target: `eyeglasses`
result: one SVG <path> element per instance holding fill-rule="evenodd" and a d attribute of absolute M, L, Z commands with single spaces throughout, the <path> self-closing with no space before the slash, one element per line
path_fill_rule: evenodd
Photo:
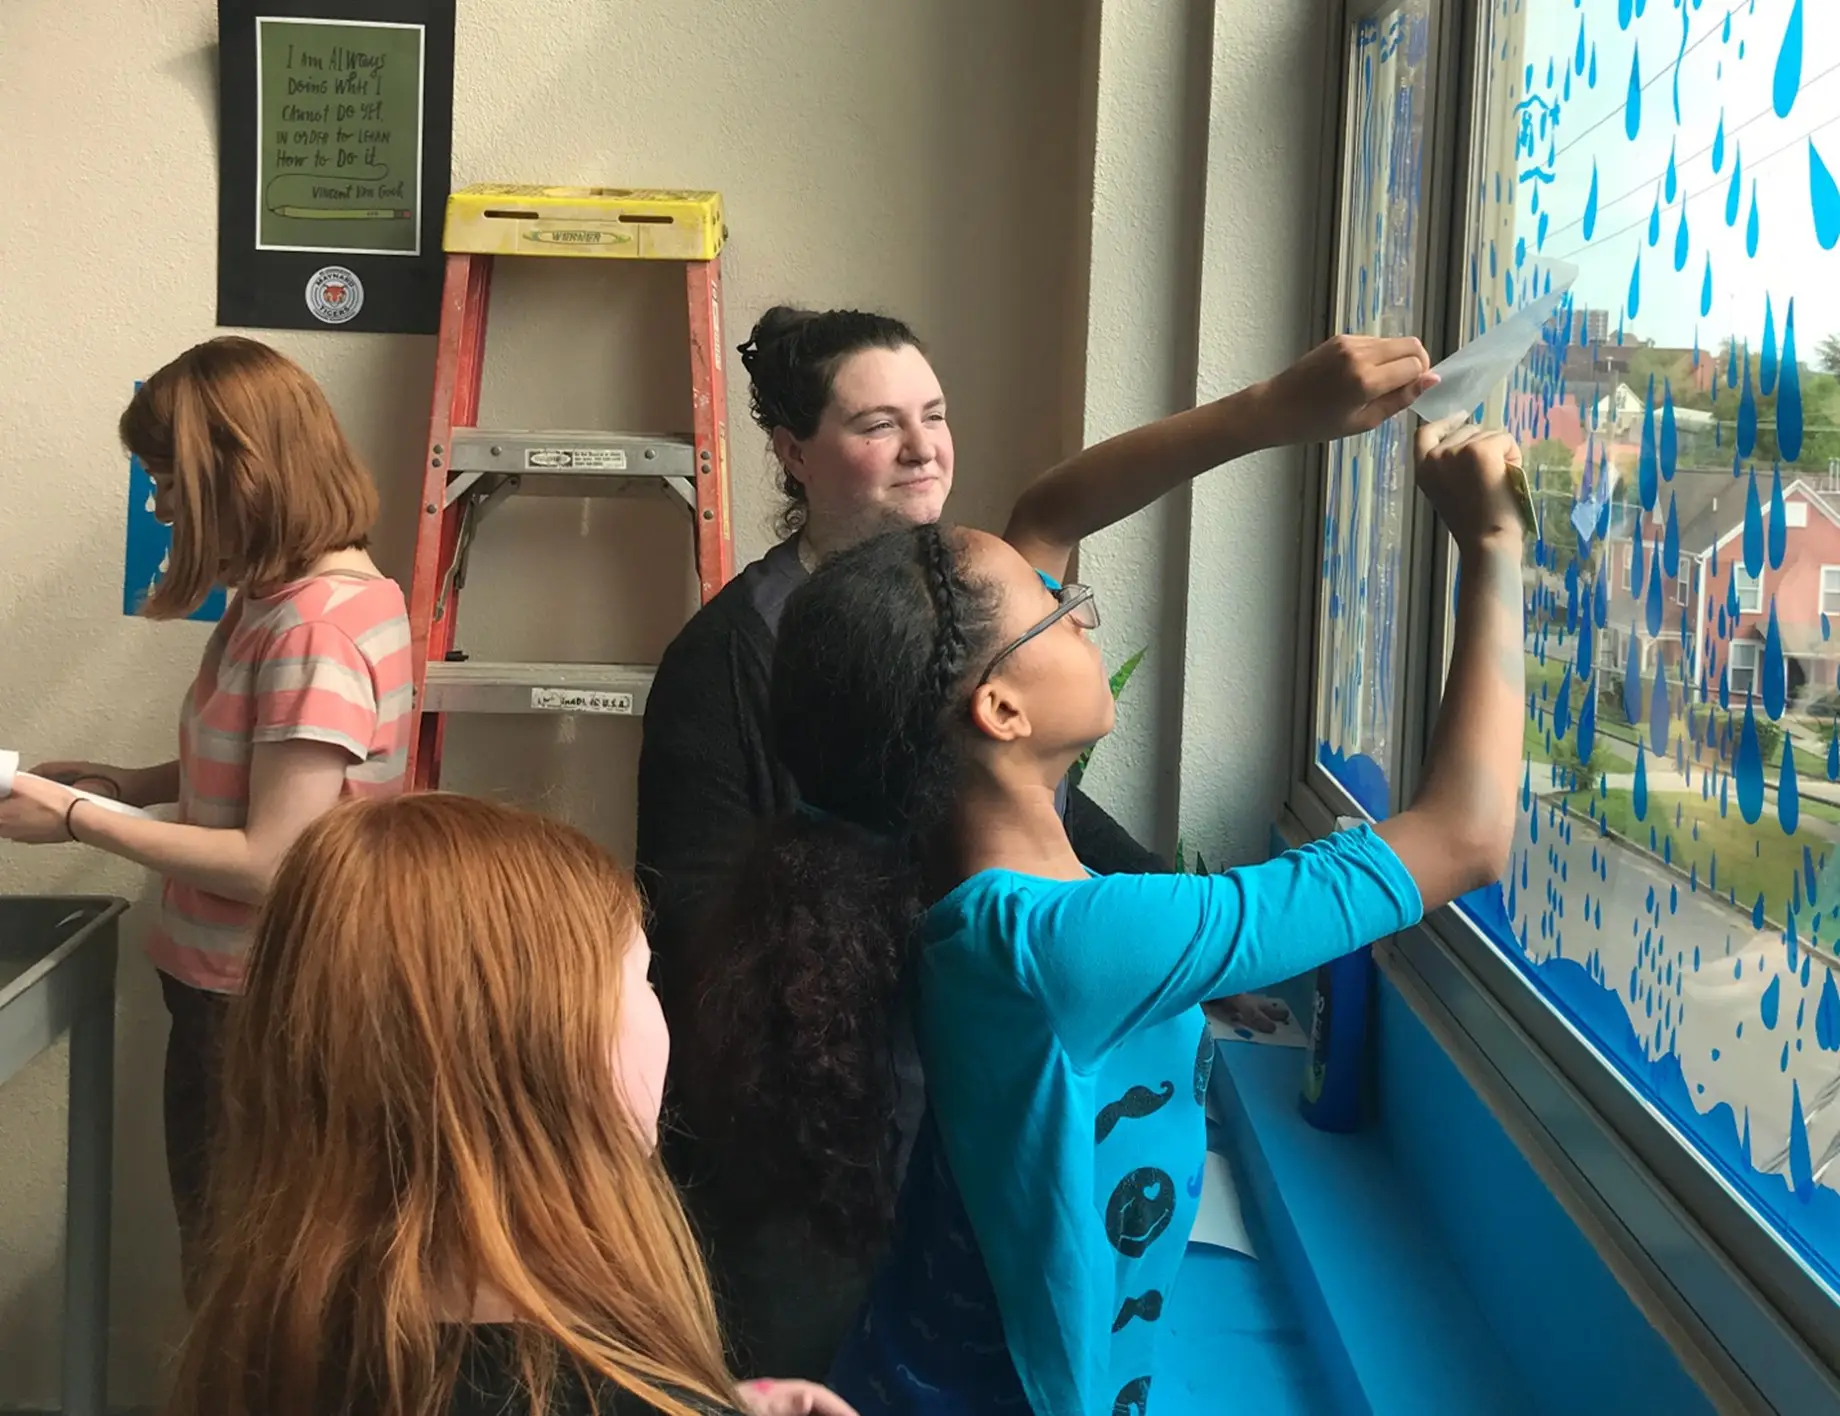
<path fill-rule="evenodd" d="M 1070 618 L 1082 630 L 1096 630 L 1101 622 L 1094 589 L 1085 585 L 1071 582 L 1060 586 L 1048 585 L 1058 602 L 1056 609 L 994 655 L 977 684 L 978 688 L 989 680 L 1004 660 L 1030 641 L 1050 628 L 1064 618 Z"/>

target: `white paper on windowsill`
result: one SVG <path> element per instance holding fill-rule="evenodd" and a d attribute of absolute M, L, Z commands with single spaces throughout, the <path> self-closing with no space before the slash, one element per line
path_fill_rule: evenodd
<path fill-rule="evenodd" d="M 1249 1027 L 1220 1019 L 1210 1011 L 1207 1015 L 1208 1027 L 1214 1040 L 1222 1042 L 1248 1042 L 1262 1045 L 1301 1048 L 1307 1045 L 1307 1039 L 1293 1015 L 1288 1013 L 1282 1021 L 1277 1023 L 1272 1032 L 1263 1033 Z"/>
<path fill-rule="evenodd" d="M 1472 411 L 1487 400 L 1531 351 L 1577 277 L 1577 267 L 1554 260 L 1544 265 L 1552 283 L 1545 293 L 1517 309 L 1434 367 L 1441 381 L 1411 404 L 1413 411 L 1428 422 Z"/>
<path fill-rule="evenodd" d="M 1190 1242 L 1237 1252 L 1256 1259 L 1257 1255 L 1244 1221 L 1239 1197 L 1230 1165 L 1223 1156 L 1211 1150 L 1206 1155 L 1202 1187 L 1196 1218 L 1190 1237 Z"/>

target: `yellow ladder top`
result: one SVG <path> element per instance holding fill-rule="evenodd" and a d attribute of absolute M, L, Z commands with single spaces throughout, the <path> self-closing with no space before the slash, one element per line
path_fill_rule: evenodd
<path fill-rule="evenodd" d="M 720 252 L 726 236 L 721 197 L 717 192 L 558 186 L 474 184 L 452 192 L 447 207 L 443 248 L 450 253 L 670 260 L 711 260 Z"/>

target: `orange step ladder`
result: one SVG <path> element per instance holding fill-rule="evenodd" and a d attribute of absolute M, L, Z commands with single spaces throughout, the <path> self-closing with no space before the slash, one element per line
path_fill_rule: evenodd
<path fill-rule="evenodd" d="M 429 431 L 409 601 L 415 700 L 408 772 L 414 790 L 438 787 L 446 717 L 454 713 L 549 713 L 642 714 L 654 666 L 473 661 L 455 648 L 458 612 L 473 537 L 489 512 L 509 494 L 608 495 L 629 489 L 634 479 L 652 479 L 682 499 L 691 515 L 701 600 L 706 604 L 734 573 L 728 482 L 720 252 L 726 236 L 719 193 L 657 190 L 483 185 L 456 190 L 449 199 L 444 242 L 447 258 Z M 687 436 L 610 432 L 480 429 L 476 424 L 484 372 L 487 318 L 494 260 L 499 256 L 669 260 L 684 265 L 691 354 L 692 428 Z"/>

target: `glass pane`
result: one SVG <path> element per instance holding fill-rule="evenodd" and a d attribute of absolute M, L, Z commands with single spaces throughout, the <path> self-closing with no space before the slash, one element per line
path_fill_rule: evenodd
<path fill-rule="evenodd" d="M 1528 710 L 1519 838 L 1507 887 L 1470 900 L 1471 915 L 1825 1280 L 1840 1284 L 1840 651 L 1831 633 L 1823 567 L 1840 561 L 1840 204 L 1827 161 L 1840 152 L 1840 6 L 1787 3 L 1718 9 L 1680 0 L 1491 0 L 1480 190 L 1470 192 L 1473 243 L 1463 271 L 1468 329 L 1485 329 L 1544 286 L 1546 261 L 1574 263 L 1578 281 L 1537 348 L 1483 413 L 1517 432 L 1543 518 L 1526 563 Z"/>
<path fill-rule="evenodd" d="M 1323 627 L 1316 710 L 1318 762 L 1376 819 L 1387 815 L 1389 767 L 1395 742 L 1396 651 L 1406 511 L 1412 491 L 1409 429 L 1397 418 L 1371 433 L 1330 445 L 1326 479 L 1323 570 L 1319 622 Z M 1402 0 L 1350 25 L 1349 119 L 1344 135 L 1344 191 L 1336 320 L 1341 332 L 1395 336 L 1419 334 L 1418 265 L 1421 241 L 1421 154 L 1429 87 L 1430 0 Z"/>

